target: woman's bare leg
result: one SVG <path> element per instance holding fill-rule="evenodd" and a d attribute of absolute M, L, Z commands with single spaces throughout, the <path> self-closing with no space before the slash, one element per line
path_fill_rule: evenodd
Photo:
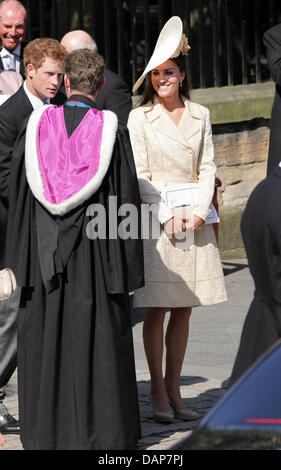
<path fill-rule="evenodd" d="M 191 307 L 186 308 L 179 308 L 171 309 L 171 314 L 167 328 L 165 340 L 166 346 L 166 362 L 165 381 L 167 393 L 170 399 L 177 409 L 182 409 L 186 408 L 180 394 L 180 378 L 187 345 L 189 329 L 189 321 L 191 313 Z"/>
<path fill-rule="evenodd" d="M 151 398 L 154 411 L 166 412 L 170 412 L 171 410 L 163 376 L 162 364 L 163 354 L 163 339 L 164 321 L 166 310 L 166 308 L 156 308 L 147 308 L 143 326 L 143 338 L 145 351 L 151 378 Z"/>

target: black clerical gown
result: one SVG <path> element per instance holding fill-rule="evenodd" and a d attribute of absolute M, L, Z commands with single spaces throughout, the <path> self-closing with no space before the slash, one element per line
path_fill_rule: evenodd
<path fill-rule="evenodd" d="M 127 130 L 119 126 L 110 165 L 99 189 L 86 201 L 63 216 L 51 215 L 34 197 L 27 182 L 24 161 L 25 128 L 16 143 L 12 163 L 10 181 L 10 205 L 7 244 L 7 263 L 15 272 L 18 283 L 23 287 L 20 311 L 18 317 L 18 356 L 19 412 L 22 445 L 26 449 L 109 449 L 134 449 L 140 434 L 137 393 L 128 291 L 143 286 L 143 268 L 142 245 L 140 239 L 92 239 L 87 237 L 87 225 L 91 219 L 86 210 L 93 203 L 101 204 L 109 212 L 109 196 L 117 196 L 118 204 L 131 203 L 140 208 L 138 185 Z M 83 118 L 88 109 L 65 107 L 65 122 L 69 136 Z M 75 99 L 89 104 L 88 99 L 77 95 Z"/>
<path fill-rule="evenodd" d="M 230 386 L 243 374 L 277 341 L 281 338 L 281 215 L 280 210 L 281 188 L 281 166 L 275 168 L 269 176 L 257 186 L 251 194 L 242 217 L 241 230 L 248 258 L 249 268 L 255 284 L 254 296 L 244 323 L 239 347 L 230 380 Z"/>

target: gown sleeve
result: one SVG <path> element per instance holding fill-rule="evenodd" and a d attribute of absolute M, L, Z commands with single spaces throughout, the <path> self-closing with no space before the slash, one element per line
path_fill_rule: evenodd
<path fill-rule="evenodd" d="M 17 280 L 17 284 L 22 287 L 24 286 L 29 287 L 34 285 L 34 262 L 35 258 L 32 256 L 33 250 L 36 250 L 37 244 L 36 230 L 35 203 L 28 185 L 26 178 L 24 160 L 25 143 L 26 123 L 22 127 L 13 149 L 9 174 L 9 189 L 7 193 L 9 205 L 5 257 L 5 265 L 13 269 Z"/>
<path fill-rule="evenodd" d="M 114 192 L 117 197 L 118 211 L 118 225 L 119 229 L 125 228 L 119 232 L 119 242 L 120 252 L 123 256 L 124 271 L 126 274 L 124 281 L 127 290 L 131 291 L 144 286 L 144 272 L 143 249 L 141 222 L 141 203 L 140 194 L 134 160 L 128 130 L 125 125 L 119 124 L 114 152 L 112 177 L 113 179 Z M 128 228 L 132 235 L 128 237 L 124 231 L 126 228 L 126 218 L 128 221 Z M 128 219 L 131 213 L 132 220 Z"/>

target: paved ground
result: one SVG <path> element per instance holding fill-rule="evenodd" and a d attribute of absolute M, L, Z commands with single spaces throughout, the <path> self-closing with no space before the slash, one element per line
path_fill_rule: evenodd
<path fill-rule="evenodd" d="M 183 369 L 181 385 L 181 391 L 187 405 L 197 411 L 201 417 L 198 421 L 184 422 L 177 420 L 172 424 L 160 424 L 153 421 L 148 395 L 150 383 L 142 342 L 142 326 L 144 311 L 140 309 L 133 311 L 133 327 L 135 354 L 141 418 L 142 438 L 139 442 L 138 449 L 158 450 L 167 449 L 191 432 L 225 392 L 225 384 L 231 372 L 238 346 L 242 327 L 253 292 L 253 285 L 246 260 L 233 260 L 223 262 L 225 277 L 229 299 L 226 303 L 213 306 L 195 308 L 192 314 L 189 342 Z M 13 416 L 17 417 L 18 412 L 17 393 L 17 377 L 15 373 L 10 382 L 7 391 L 6 405 Z M 18 435 L 5 435 L 6 443 L 0 450 L 18 450 L 22 448 Z"/>

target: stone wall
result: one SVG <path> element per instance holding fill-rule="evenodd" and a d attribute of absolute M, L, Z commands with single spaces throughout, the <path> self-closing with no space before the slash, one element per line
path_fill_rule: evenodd
<path fill-rule="evenodd" d="M 219 228 L 219 248 L 223 259 L 245 257 L 244 245 L 241 237 L 240 228 L 241 216 L 251 192 L 259 182 L 265 178 L 266 174 L 269 136 L 270 117 L 275 85 L 271 82 L 262 84 L 220 88 L 216 89 L 194 90 L 191 95 L 192 99 L 208 107 L 210 111 L 212 126 L 215 155 L 215 160 L 217 167 L 217 176 L 221 181 L 222 185 L 218 190 L 218 197 L 220 221 Z"/>
<path fill-rule="evenodd" d="M 266 176 L 266 171 L 269 135 L 269 120 L 260 118 L 240 123 L 231 123 L 223 125 L 213 125 L 213 138 L 215 154 L 215 159 L 217 167 L 217 176 L 221 181 L 223 185 L 219 189 L 219 205 L 224 209 L 244 207 L 247 200 L 254 187 Z"/>
<path fill-rule="evenodd" d="M 244 246 L 241 238 L 240 229 L 240 222 L 243 211 L 249 196 L 257 184 L 265 178 L 266 174 L 269 132 L 269 126 L 270 120 L 260 118 L 249 121 L 245 121 L 240 123 L 231 123 L 224 125 L 219 124 L 213 126 L 213 138 L 215 154 L 215 159 L 217 167 L 217 177 L 221 180 L 222 184 L 218 191 L 219 212 L 221 221 L 219 225 L 219 244 L 221 255 L 224 259 L 231 258 L 240 258 L 245 256 Z"/>

